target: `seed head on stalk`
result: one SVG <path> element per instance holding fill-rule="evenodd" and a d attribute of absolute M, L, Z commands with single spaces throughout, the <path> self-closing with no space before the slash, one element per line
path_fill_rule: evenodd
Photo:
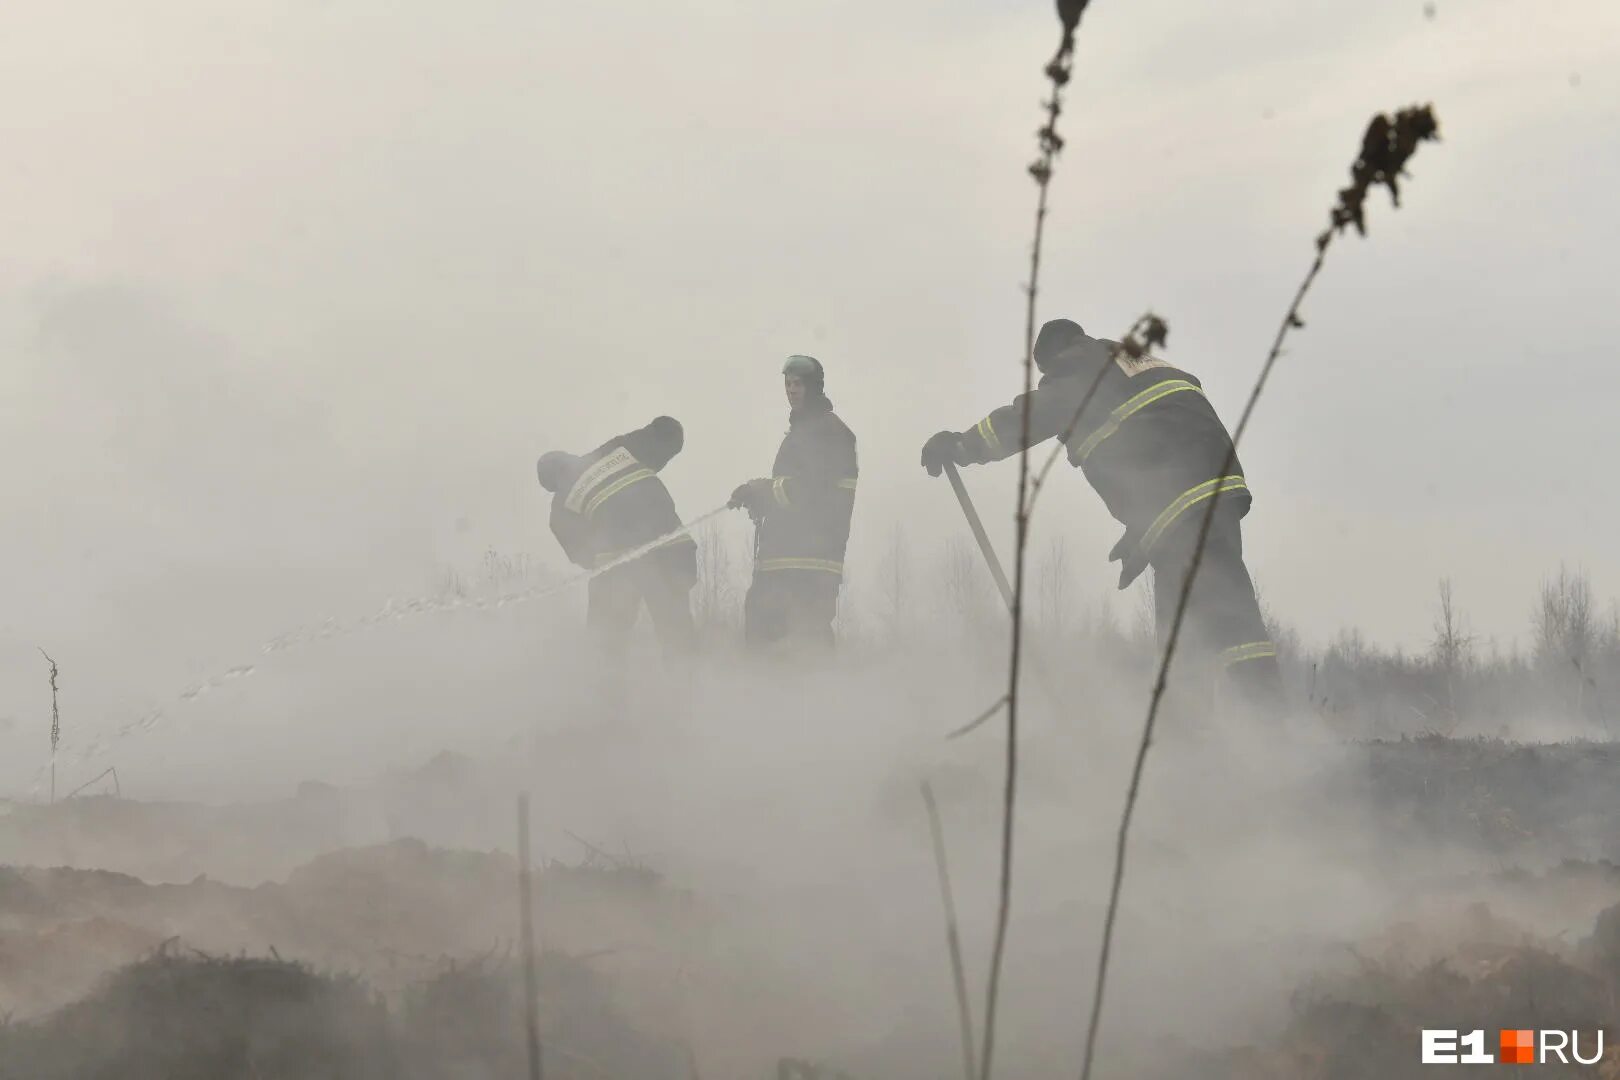
<path fill-rule="evenodd" d="M 1376 183 L 1388 186 L 1395 205 L 1399 206 L 1398 178 L 1420 142 L 1438 139 L 1438 124 L 1429 105 L 1398 110 L 1393 120 L 1384 114 L 1375 115 L 1366 129 L 1360 151 L 1351 166 L 1352 184 L 1338 193 L 1338 201 L 1330 213 L 1330 226 L 1316 237 L 1314 259 L 1281 322 L 1271 348 L 1252 387 L 1217 476 L 1228 474 L 1235 465 L 1238 447 L 1289 332 L 1305 326 L 1299 312 L 1303 301 L 1319 274 L 1332 239 L 1348 225 L 1355 225 L 1359 234 L 1365 236 L 1364 203 L 1368 189 Z M 1093 995 L 1079 1080 L 1091 1080 L 1108 976 L 1114 929 L 1125 875 L 1128 841 L 1147 756 L 1188 606 L 1188 600 L 1206 548 L 1212 522 L 1220 501 L 1219 496 L 1206 500 L 1191 560 L 1181 580 L 1174 613 L 1169 623 L 1119 823 L 1109 897 L 1095 972 Z"/>
<path fill-rule="evenodd" d="M 1393 118 L 1381 113 L 1373 117 L 1365 133 L 1361 150 L 1351 167 L 1352 183 L 1338 193 L 1338 202 L 1330 211 L 1330 227 L 1317 237 L 1317 249 L 1324 249 L 1334 235 L 1353 224 L 1359 235 L 1366 236 L 1364 203 L 1369 189 L 1380 184 L 1389 188 L 1393 205 L 1399 208 L 1399 179 L 1420 142 L 1439 139 L 1438 124 L 1430 105 L 1400 109 Z"/>

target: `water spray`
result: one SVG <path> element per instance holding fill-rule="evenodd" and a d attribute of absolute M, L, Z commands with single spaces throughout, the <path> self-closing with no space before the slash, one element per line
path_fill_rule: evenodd
<path fill-rule="evenodd" d="M 413 598 L 402 601 L 390 598 L 376 612 L 347 622 L 331 618 L 312 626 L 308 626 L 270 638 L 259 649 L 261 656 L 273 656 L 315 642 L 330 640 L 384 624 L 422 616 L 463 610 L 488 611 L 555 597 L 637 559 L 670 542 L 680 539 L 729 509 L 723 504 L 644 544 L 617 555 L 598 566 L 565 579 L 494 597 Z M 119 727 L 108 735 L 94 738 L 76 752 L 63 756 L 68 763 L 81 764 L 99 757 L 125 738 L 153 729 L 167 718 L 163 708 L 155 708 Z M 258 669 L 257 663 L 238 664 L 182 690 L 170 706 L 188 704 L 232 682 L 254 675 Z M 55 763 L 55 739 L 53 734 L 53 761 L 36 772 L 32 788 L 36 795 Z"/>

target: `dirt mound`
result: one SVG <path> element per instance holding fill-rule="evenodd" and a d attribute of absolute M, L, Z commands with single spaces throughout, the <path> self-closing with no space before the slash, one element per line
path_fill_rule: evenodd
<path fill-rule="evenodd" d="M 414 1060 L 432 1062 L 430 1071 L 417 1074 L 422 1077 L 512 1077 L 524 1075 L 525 1057 L 521 968 L 513 961 L 453 968 L 407 992 L 402 1013 L 405 1046 Z M 581 960 L 549 951 L 541 957 L 536 969 L 543 1064 L 546 1077 L 624 1077 L 639 1080 L 688 1080 L 688 1052 L 670 1041 L 642 1034 L 628 1025 L 616 1007 L 606 981 Z"/>
<path fill-rule="evenodd" d="M 88 991 L 109 969 L 134 960 L 153 951 L 163 940 L 159 934 L 110 919 L 98 917 L 60 923 L 40 932 L 0 930 L 0 1001 L 17 1005 L 66 1002 Z"/>
<path fill-rule="evenodd" d="M 1198 1065 L 1194 1072 L 1218 1080 L 1421 1080 L 1433 1071 L 1420 1062 L 1418 1033 L 1425 1028 L 1485 1030 L 1491 1052 L 1498 1029 L 1578 1030 L 1588 1040 L 1581 1053 L 1591 1055 L 1597 1031 L 1603 1032 L 1606 1055 L 1596 1068 L 1548 1063 L 1536 1075 L 1620 1079 L 1620 1035 L 1614 1003 L 1620 999 L 1620 904 L 1604 911 L 1590 938 L 1575 944 L 1537 939 L 1476 903 L 1454 922 L 1439 927 L 1404 923 L 1354 952 L 1355 970 L 1321 978 L 1296 993 L 1292 1016 L 1280 1038 L 1268 1046 L 1244 1048 Z"/>
<path fill-rule="evenodd" d="M 160 954 L 115 972 L 96 993 L 39 1023 L 0 1027 L 0 1076 L 8 1080 L 72 1080 L 103 1077 L 125 1080 L 225 1080 L 236 1077 L 295 1080 L 383 1080 L 400 1075 L 385 1007 L 359 980 L 318 975 L 299 965 L 278 960 L 186 958 Z"/>
<path fill-rule="evenodd" d="M 188 881 L 205 872 L 223 880 L 255 882 L 283 874 L 316 853 L 345 845 L 343 816 L 334 809 L 337 793 L 307 785 L 296 798 L 264 803 L 220 805 L 180 802 L 147 802 L 101 795 L 64 799 L 52 804 L 12 803 L 0 817 L 0 855 L 6 862 L 105 868 L 135 874 L 146 880 Z"/>
<path fill-rule="evenodd" d="M 294 871 L 286 881 L 246 889 L 201 878 L 183 885 L 150 885 L 124 874 L 59 868 L 0 868 L 0 1015 L 38 1016 L 83 994 L 98 977 L 171 938 L 210 954 L 277 954 L 323 968 L 358 972 L 389 995 L 436 974 L 448 963 L 508 949 L 518 930 L 517 864 L 506 854 L 432 848 L 418 840 L 401 841 L 325 854 Z M 577 953 L 612 945 L 625 954 L 621 969 L 640 956 L 658 956 L 660 944 L 678 935 L 691 910 L 687 896 L 660 886 L 656 874 L 630 867 L 608 867 L 589 860 L 578 865 L 551 864 L 536 875 L 537 919 L 550 946 Z"/>
<path fill-rule="evenodd" d="M 518 868 L 514 859 L 504 854 L 431 848 L 420 840 L 408 839 L 370 847 L 350 849 L 323 855 L 293 871 L 285 883 L 257 888 L 247 908 L 259 919 L 258 932 L 322 951 L 326 956 L 364 965 L 391 950 L 434 956 L 483 952 L 514 933 L 516 923 Z"/>
<path fill-rule="evenodd" d="M 522 1076 L 527 1062 L 521 968 L 511 961 L 451 967 L 406 993 L 402 1007 L 392 1010 L 358 977 L 322 975 L 282 959 L 218 958 L 160 952 L 111 974 L 93 994 L 36 1023 L 0 1025 L 0 1080 L 61 1080 L 103 1077 L 125 1080 L 481 1080 Z M 688 1057 L 681 1048 L 639 1033 L 618 1014 L 605 982 L 581 960 L 547 952 L 536 965 L 543 1062 L 546 1076 L 570 1080 L 613 1076 L 649 1080 L 686 1078 Z"/>

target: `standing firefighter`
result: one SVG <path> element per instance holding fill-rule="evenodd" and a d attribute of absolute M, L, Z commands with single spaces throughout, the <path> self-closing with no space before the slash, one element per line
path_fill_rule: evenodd
<path fill-rule="evenodd" d="M 1122 564 L 1119 585 L 1123 590 L 1150 565 L 1154 570 L 1156 627 L 1161 644 L 1166 639 L 1193 554 L 1208 499 L 1218 501 L 1186 613 L 1181 640 L 1187 656 L 1205 675 L 1223 667 L 1246 704 L 1268 712 L 1280 708 L 1282 696 L 1275 648 L 1265 628 L 1252 582 L 1243 560 L 1240 522 L 1251 506 L 1250 494 L 1237 459 L 1223 471 L 1233 443 L 1194 376 L 1147 355 L 1132 360 L 1115 342 L 1090 338 L 1071 320 L 1056 320 L 1041 326 L 1033 357 L 1043 376 L 1029 398 L 1028 436 L 1031 446 L 1058 436 L 1066 443 L 1070 463 L 1079 467 L 1126 531 L 1109 556 Z M 1026 398 L 1022 395 L 964 432 L 937 432 L 922 448 L 922 465 L 934 476 L 947 464 L 968 465 L 1004 459 L 1021 451 Z"/>
<path fill-rule="evenodd" d="M 745 639 L 752 648 L 787 640 L 810 641 L 830 649 L 858 476 L 856 437 L 835 413 L 824 392 L 825 378 L 821 363 L 810 356 L 790 356 L 783 369 L 785 391 L 790 407 L 790 427 L 778 451 L 770 478 L 753 479 L 736 488 L 729 505 L 746 509 L 756 525 L 754 572 L 745 603 Z"/>
<path fill-rule="evenodd" d="M 536 466 L 541 486 L 553 494 L 549 525 L 571 562 L 592 570 L 681 527 L 671 495 L 657 474 L 683 447 L 683 429 L 676 420 L 662 415 L 641 429 L 616 437 L 583 457 L 555 451 L 543 455 Z M 588 628 L 600 649 L 611 659 L 622 659 L 641 606 L 647 607 L 666 657 L 689 655 L 696 644 L 688 594 L 696 581 L 696 546 L 690 537 L 683 534 L 639 557 L 589 580 Z"/>

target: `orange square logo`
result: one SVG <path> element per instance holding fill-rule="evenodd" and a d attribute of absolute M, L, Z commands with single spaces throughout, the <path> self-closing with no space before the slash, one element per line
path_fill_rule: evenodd
<path fill-rule="evenodd" d="M 1517 1030 L 1501 1029 L 1500 1034 L 1500 1050 L 1498 1061 L 1504 1064 L 1534 1064 L 1534 1055 L 1535 1033 L 1531 1030 Z"/>

